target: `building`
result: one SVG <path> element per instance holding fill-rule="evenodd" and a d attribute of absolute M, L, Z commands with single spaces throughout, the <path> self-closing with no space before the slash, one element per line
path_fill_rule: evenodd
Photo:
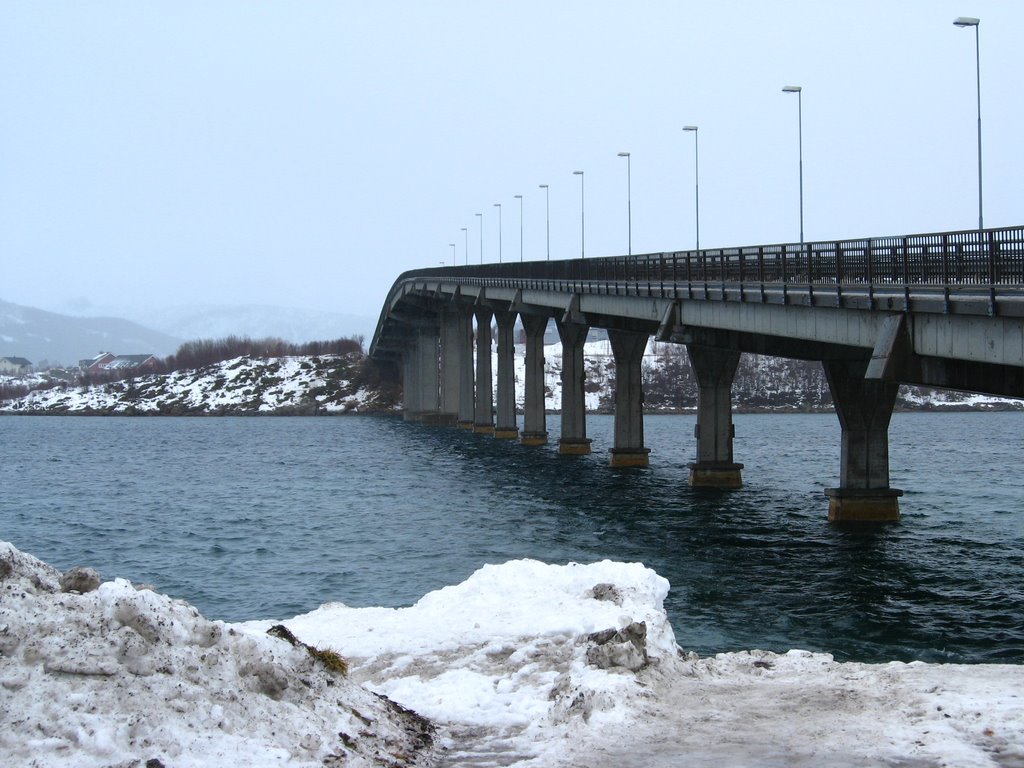
<path fill-rule="evenodd" d="M 19 357 L 0 357 L 0 374 L 15 375 L 23 375 L 31 372 L 32 364 L 29 360 Z"/>

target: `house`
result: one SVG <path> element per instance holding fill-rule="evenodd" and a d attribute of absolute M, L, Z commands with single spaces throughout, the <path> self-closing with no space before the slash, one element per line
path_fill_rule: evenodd
<path fill-rule="evenodd" d="M 0 357 L 0 374 L 17 375 L 26 374 L 31 372 L 32 364 L 29 360 L 19 357 Z"/>
<path fill-rule="evenodd" d="M 157 360 L 152 354 L 138 354 L 134 355 L 119 355 L 101 365 L 102 370 L 113 371 L 153 371 L 157 366 Z"/>
<path fill-rule="evenodd" d="M 79 360 L 79 367 L 83 373 L 94 373 L 103 370 L 103 366 L 115 359 L 115 354 L 108 352 L 102 352 L 94 358 Z"/>

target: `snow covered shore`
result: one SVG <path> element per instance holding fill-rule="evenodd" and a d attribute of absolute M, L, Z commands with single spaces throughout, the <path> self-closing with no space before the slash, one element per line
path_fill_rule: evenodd
<path fill-rule="evenodd" d="M 0 541 L 0 764 L 7 766 L 391 766 L 418 765 L 616 766 L 1012 766 L 1024 764 L 1024 666 L 835 663 L 828 654 L 744 652 L 699 659 L 678 649 L 661 605 L 669 583 L 640 564 L 612 563 L 551 565 L 525 560 L 485 566 L 464 582 L 429 594 L 409 608 L 351 608 L 335 603 L 289 620 L 230 624 L 204 619 L 192 606 L 115 578 L 92 589 Z M 338 650 L 351 664 L 347 677 L 328 667 L 305 646 Z M 281 622 L 302 642 L 295 645 L 266 631 Z"/>

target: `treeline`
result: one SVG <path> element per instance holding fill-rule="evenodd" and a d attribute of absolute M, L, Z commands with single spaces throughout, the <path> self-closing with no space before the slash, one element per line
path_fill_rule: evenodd
<path fill-rule="evenodd" d="M 318 341 L 296 344 L 277 338 L 251 339 L 247 337 L 229 336 L 223 339 L 190 341 L 181 345 L 175 353 L 162 360 L 158 372 L 164 373 L 179 370 L 196 369 L 242 356 L 266 358 L 297 356 L 342 355 L 362 352 L 362 337 L 336 339 L 329 341 Z"/>

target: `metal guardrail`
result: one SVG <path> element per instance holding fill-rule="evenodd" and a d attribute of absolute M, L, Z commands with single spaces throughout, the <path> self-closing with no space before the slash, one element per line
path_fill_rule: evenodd
<path fill-rule="evenodd" d="M 685 284 L 721 285 L 724 294 L 726 284 L 771 284 L 796 287 L 855 286 L 870 293 L 872 286 L 889 289 L 934 286 L 947 289 L 959 287 L 987 288 L 990 314 L 995 314 L 995 286 L 1024 285 L 1024 227 L 1002 228 L 849 240 L 783 244 L 552 261 L 513 262 L 433 268 L 408 272 L 398 278 L 450 278 L 482 285 L 510 285 L 545 290 L 571 290 L 573 285 L 603 283 L 617 293 L 620 284 L 625 295 L 635 292 L 629 289 L 640 284 L 676 285 Z"/>

